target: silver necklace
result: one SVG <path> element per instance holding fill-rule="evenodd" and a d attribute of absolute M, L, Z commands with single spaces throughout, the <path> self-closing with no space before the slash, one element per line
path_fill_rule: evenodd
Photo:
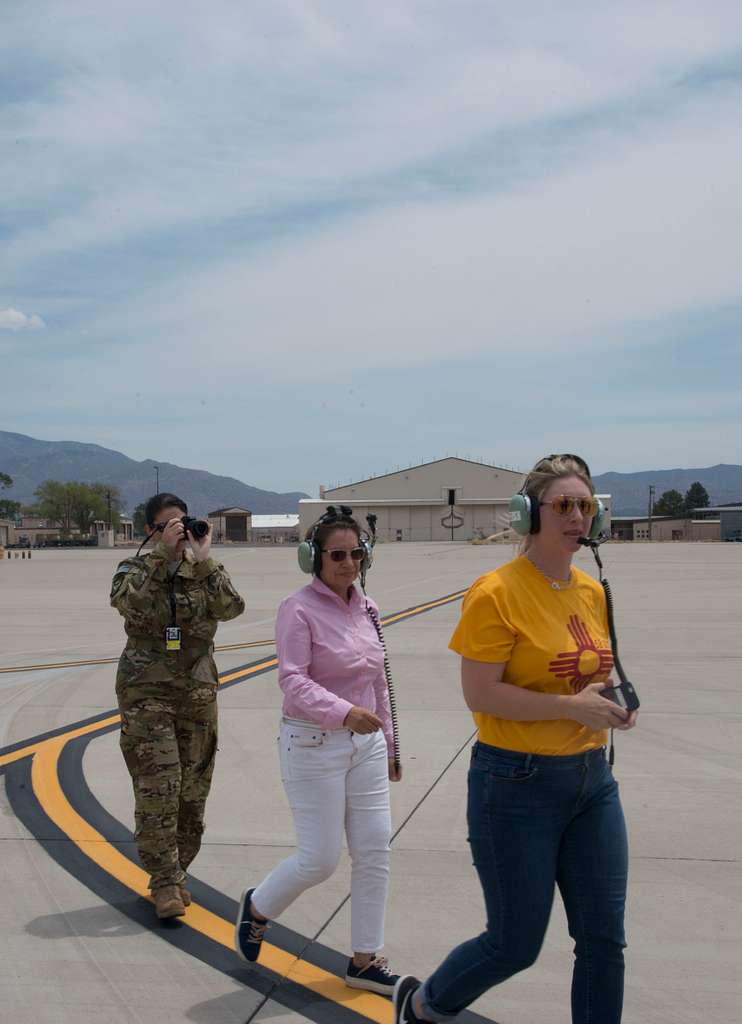
<path fill-rule="evenodd" d="M 530 556 L 526 555 L 529 561 L 540 575 L 547 580 L 553 590 L 560 591 L 565 590 L 571 587 L 573 583 L 573 575 L 571 569 L 567 580 L 560 580 L 553 577 L 548 574 L 537 565 Z"/>

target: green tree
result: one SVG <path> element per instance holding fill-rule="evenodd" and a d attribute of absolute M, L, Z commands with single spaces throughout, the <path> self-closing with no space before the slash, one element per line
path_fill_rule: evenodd
<path fill-rule="evenodd" d="M 12 487 L 13 481 L 11 477 L 7 473 L 0 472 L 0 490 L 8 489 Z"/>
<path fill-rule="evenodd" d="M 92 523 L 97 520 L 108 523 L 109 507 L 109 494 L 112 526 L 116 529 L 120 522 L 120 496 L 118 488 L 99 483 L 89 484 L 74 481 L 65 483 L 48 479 L 34 491 L 38 501 L 34 513 L 57 525 L 64 535 L 69 535 L 74 525 L 81 534 L 88 534 Z"/>
<path fill-rule="evenodd" d="M 710 501 L 708 493 L 703 485 L 699 482 L 694 482 L 686 492 L 684 500 L 686 512 L 689 514 L 696 508 L 706 508 L 710 505 Z"/>
<path fill-rule="evenodd" d="M 143 502 L 135 507 L 132 518 L 133 522 L 133 531 L 136 536 L 143 536 L 148 532 L 146 528 L 145 503 Z"/>
<path fill-rule="evenodd" d="M 47 520 L 58 527 L 65 536 L 71 533 L 73 518 L 73 494 L 69 484 L 64 484 L 58 481 L 47 480 L 37 487 L 34 493 L 38 500 L 34 510 L 35 514 Z"/>
<path fill-rule="evenodd" d="M 9 519 L 13 520 L 20 514 L 22 506 L 20 502 L 10 501 L 12 500 L 4 499 L 0 501 L 0 519 Z"/>
<path fill-rule="evenodd" d="M 110 524 L 112 528 L 118 529 L 120 525 L 121 515 L 121 500 L 119 488 L 113 485 L 98 483 L 94 483 L 90 485 L 90 488 L 95 494 L 101 498 L 105 510 L 105 514 L 101 516 L 96 515 L 95 519 L 103 519 L 108 525 L 109 519 L 109 506 L 110 508 Z"/>
<path fill-rule="evenodd" d="M 92 523 L 96 520 L 106 521 L 107 513 L 107 506 L 103 496 L 88 484 L 74 482 L 66 485 L 70 494 L 72 506 L 72 519 L 80 534 L 85 535 L 89 534 Z"/>
<path fill-rule="evenodd" d="M 653 514 L 659 516 L 664 516 L 683 517 L 685 514 L 685 501 L 683 495 L 674 488 L 663 493 L 654 505 Z"/>

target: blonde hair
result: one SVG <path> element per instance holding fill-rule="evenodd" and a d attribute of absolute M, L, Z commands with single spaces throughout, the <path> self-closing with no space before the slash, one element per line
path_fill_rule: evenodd
<path fill-rule="evenodd" d="M 595 488 L 589 472 L 588 464 L 580 457 L 570 454 L 559 454 L 548 456 L 539 460 L 527 475 L 521 488 L 521 492 L 540 501 L 548 488 L 556 479 L 576 477 L 583 481 L 590 489 L 591 494 L 595 494 Z M 519 546 L 519 553 L 524 554 L 530 546 L 532 539 L 532 534 L 527 534 L 522 539 Z"/>

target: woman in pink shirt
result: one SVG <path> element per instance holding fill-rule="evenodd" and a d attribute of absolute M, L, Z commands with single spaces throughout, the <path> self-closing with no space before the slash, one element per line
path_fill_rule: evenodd
<path fill-rule="evenodd" d="M 391 995 L 397 978 L 381 955 L 389 870 L 390 813 L 389 780 L 398 781 L 402 773 L 394 757 L 393 731 L 384 668 L 384 651 L 377 631 L 378 607 L 354 585 L 368 549 L 365 536 L 348 509 L 329 509 L 307 533 L 312 562 L 313 581 L 284 600 L 279 607 L 276 625 L 279 684 L 284 694 L 279 746 L 282 779 L 295 820 L 297 851 L 277 866 L 260 885 L 243 893 L 236 926 L 236 949 L 243 960 L 256 961 L 268 920 L 277 918 L 303 891 L 329 878 L 338 864 L 344 830 L 351 859 L 351 935 L 353 951 L 344 979 L 349 986 Z"/>

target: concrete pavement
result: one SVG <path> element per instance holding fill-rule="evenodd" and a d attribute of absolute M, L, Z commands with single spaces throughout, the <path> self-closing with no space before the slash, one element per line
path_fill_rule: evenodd
<path fill-rule="evenodd" d="M 629 907 L 625 1022 L 639 1024 L 738 1021 L 742 995 L 738 966 L 742 944 L 742 871 L 740 863 L 742 766 L 739 754 L 740 600 L 742 593 L 742 546 L 718 544 L 613 544 L 601 549 L 615 595 L 622 658 L 643 699 L 640 723 L 634 733 L 618 736 L 616 766 L 630 831 L 632 855 Z M 248 971 L 228 950 L 188 944 L 156 924 L 148 907 L 99 869 L 88 869 L 75 844 L 42 815 L 32 816 L 22 773 L 27 760 L 6 768 L 0 807 L 3 892 L 0 921 L 7 951 L 0 967 L 0 1021 L 247 1021 L 262 997 Z M 459 941 L 481 929 L 484 909 L 465 840 L 465 775 L 472 722 L 459 693 L 457 659 L 445 649 L 460 608 L 458 600 L 388 627 L 387 638 L 399 699 L 405 779 L 392 788 L 395 826 L 414 813 L 394 841 L 386 952 L 395 968 L 424 975 Z M 228 912 L 244 886 L 256 882 L 293 847 L 293 831 L 278 773 L 275 744 L 280 696 L 273 670 L 245 678 L 220 693 L 220 754 L 208 809 L 206 841 L 193 870 L 214 908 Z M 110 577 L 120 551 L 47 551 L 35 553 L 32 561 L 0 562 L 0 668 L 118 656 L 122 643 L 122 620 L 107 606 Z M 114 664 L 0 674 L 0 745 L 3 749 L 114 709 Z M 380 545 L 368 587 L 386 615 L 455 592 L 512 555 L 511 548 L 444 544 Z M 536 967 L 484 996 L 473 1010 L 502 1024 L 568 1022 L 571 945 L 558 897 L 544 948 Z M 112 730 L 95 733 L 76 756 L 70 746 L 59 775 L 101 832 L 125 853 L 132 816 L 130 786 Z M 296 569 L 293 548 L 218 550 L 249 606 L 245 616 L 220 628 L 219 644 L 270 639 L 277 601 L 307 580 Z M 295 902 L 281 923 L 302 936 L 313 936 L 349 891 L 346 860 L 332 879 Z M 256 1018 L 324 1019 L 315 994 L 303 1005 L 278 990 Z M 320 935 L 321 944 L 346 954 L 349 930 L 347 905 Z M 267 646 L 217 655 L 221 673 L 275 653 Z M 12 808 L 8 796 L 33 825 L 29 828 Z M 577 562 L 589 570 L 592 558 L 584 551 Z M 453 759 L 432 793 L 425 793 Z"/>

